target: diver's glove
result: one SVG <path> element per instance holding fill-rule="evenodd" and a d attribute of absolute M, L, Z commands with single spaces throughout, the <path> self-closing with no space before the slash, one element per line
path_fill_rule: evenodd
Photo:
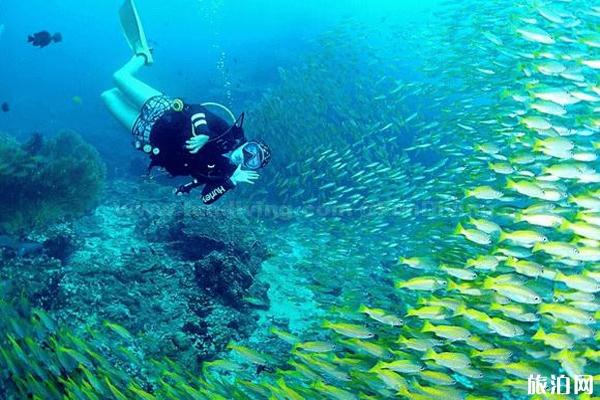
<path fill-rule="evenodd" d="M 199 181 L 195 180 L 192 182 L 184 185 L 178 186 L 180 187 L 176 189 L 174 193 L 178 196 L 181 196 L 185 194 L 190 194 L 191 190 L 198 186 L 198 182 Z"/>
<path fill-rule="evenodd" d="M 209 140 L 209 136 L 205 135 L 197 135 L 199 136 L 194 136 L 186 142 L 186 147 L 189 152 L 193 154 L 195 154 L 199 152 L 202 148 L 208 141 Z"/>
<path fill-rule="evenodd" d="M 255 182 L 260 176 L 257 172 L 253 171 L 242 170 L 242 166 L 240 165 L 233 174 L 230 179 L 233 184 L 236 185 L 239 183 L 243 183 L 254 184 Z"/>
<path fill-rule="evenodd" d="M 185 194 L 189 194 L 192 188 L 186 185 L 181 185 L 180 187 L 174 190 L 174 194 L 178 196 L 181 196 Z"/>

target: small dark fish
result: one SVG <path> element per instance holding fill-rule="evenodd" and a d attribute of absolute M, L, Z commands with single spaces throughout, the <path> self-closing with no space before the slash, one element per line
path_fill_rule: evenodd
<path fill-rule="evenodd" d="M 3 102 L 0 107 L 3 112 L 8 112 L 10 111 L 10 107 L 8 103 L 7 102 Z"/>
<path fill-rule="evenodd" d="M 58 43 L 62 41 L 62 34 L 60 33 L 51 34 L 47 31 L 43 31 L 30 35 L 28 38 L 28 42 L 33 44 L 33 46 L 42 48 L 47 46 L 53 42 Z"/>

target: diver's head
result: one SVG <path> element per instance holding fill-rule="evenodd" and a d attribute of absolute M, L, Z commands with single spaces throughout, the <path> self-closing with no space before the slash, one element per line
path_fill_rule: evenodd
<path fill-rule="evenodd" d="M 241 165 L 248 170 L 258 170 L 265 167 L 271 161 L 271 151 L 269 146 L 265 143 L 261 141 L 249 141 L 236 148 L 231 154 L 231 159 L 234 164 Z"/>

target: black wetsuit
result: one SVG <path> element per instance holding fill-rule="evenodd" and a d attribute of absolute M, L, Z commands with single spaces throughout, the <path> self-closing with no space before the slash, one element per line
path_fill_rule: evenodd
<path fill-rule="evenodd" d="M 152 128 L 149 139 L 153 149 L 158 149 L 158 154 L 150 153 L 151 161 L 150 168 L 157 166 L 162 167 L 173 176 L 192 176 L 192 182 L 179 188 L 178 193 L 189 193 L 193 188 L 203 185 L 202 200 L 205 204 L 212 204 L 235 186 L 230 178 L 237 168 L 225 155 L 246 142 L 243 129 L 235 124 L 232 126 L 203 106 L 186 104 L 182 111 L 168 110 L 157 120 Z M 208 135 L 209 140 L 198 153 L 192 154 L 186 147 L 186 143 L 192 136 L 192 126 L 194 126 L 196 135 Z"/>

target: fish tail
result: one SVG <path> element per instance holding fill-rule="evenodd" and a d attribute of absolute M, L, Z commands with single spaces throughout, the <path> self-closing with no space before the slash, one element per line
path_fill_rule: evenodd
<path fill-rule="evenodd" d="M 570 221 L 569 221 L 566 219 L 565 219 L 558 228 L 561 230 L 569 230 L 569 228 L 571 225 Z"/>
<path fill-rule="evenodd" d="M 486 278 L 483 283 L 483 288 L 486 289 L 490 289 L 494 287 L 494 280 L 490 278 Z"/>
<path fill-rule="evenodd" d="M 420 305 L 427 305 L 429 302 L 428 298 L 420 297 L 417 300 L 417 304 Z M 433 299 L 433 296 L 430 297 Z"/>
<path fill-rule="evenodd" d="M 456 283 L 449 279 L 448 278 L 447 290 L 452 291 L 450 290 L 455 290 L 459 287 Z"/>
<path fill-rule="evenodd" d="M 465 304 L 460 304 L 456 310 L 455 312 L 455 316 L 457 316 L 464 315 L 464 314 L 467 310 L 467 308 Z"/>
<path fill-rule="evenodd" d="M 545 337 L 545 333 L 543 329 L 541 328 L 539 328 L 537 332 L 532 336 L 532 339 L 543 339 Z"/>
<path fill-rule="evenodd" d="M 506 232 L 502 231 L 500 231 L 499 239 L 499 242 L 502 242 L 508 239 L 509 237 L 509 236 Z"/>
<path fill-rule="evenodd" d="M 506 89 L 505 89 L 500 93 L 500 97 L 503 99 L 507 98 L 508 97 L 512 94 L 510 90 Z"/>
<path fill-rule="evenodd" d="M 454 234 L 461 234 L 464 230 L 464 229 L 461 223 L 458 223 L 458 224 L 455 230 L 454 229 Z"/>
<path fill-rule="evenodd" d="M 28 42 L 30 43 L 34 41 L 34 37 L 30 35 L 28 37 Z"/>
<path fill-rule="evenodd" d="M 422 333 L 431 332 L 433 331 L 434 327 L 429 321 L 426 321 L 424 324 L 422 329 L 421 330 Z"/>
<path fill-rule="evenodd" d="M 557 271 L 556 275 L 555 276 L 555 280 L 557 281 L 561 281 L 565 279 L 566 277 L 566 275 L 560 271 Z"/>
<path fill-rule="evenodd" d="M 436 354 L 432 349 L 428 349 L 423 355 L 422 358 L 423 360 L 434 359 Z"/>

